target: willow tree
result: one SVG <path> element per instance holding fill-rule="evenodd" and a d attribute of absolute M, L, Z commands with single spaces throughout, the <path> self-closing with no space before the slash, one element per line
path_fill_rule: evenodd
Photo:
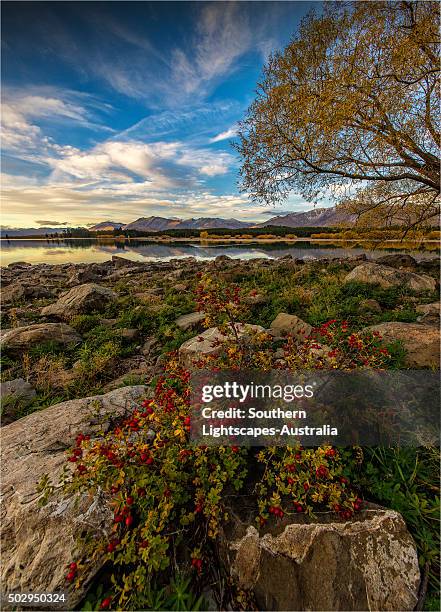
<path fill-rule="evenodd" d="M 379 216 L 390 220 L 396 218 L 397 212 L 405 209 L 410 222 L 433 220 L 439 211 L 440 172 L 439 57 L 438 2 L 375 2 L 327 3 L 321 15 L 309 14 L 302 22 L 297 35 L 283 51 L 270 56 L 257 91 L 257 96 L 240 125 L 238 149 L 242 158 L 241 187 L 257 201 L 272 204 L 278 203 L 294 190 L 311 202 L 330 195 L 345 203 L 355 214 L 377 212 Z M 347 192 L 357 195 L 348 200 Z M 412 206 L 417 213 L 408 214 Z"/>

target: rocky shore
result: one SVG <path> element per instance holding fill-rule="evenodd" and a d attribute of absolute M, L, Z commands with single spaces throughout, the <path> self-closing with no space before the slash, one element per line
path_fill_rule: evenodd
<path fill-rule="evenodd" d="M 3 487 L 2 514 L 3 584 L 8 591 L 53 591 L 65 588 L 64 573 L 78 534 L 86 528 L 94 532 L 107 532 L 112 519 L 104 499 L 83 497 L 78 502 L 57 493 L 42 509 L 38 486 L 48 473 L 56 481 L 64 469 L 66 454 L 79 432 L 94 436 L 112 427 L 115 421 L 132 412 L 138 400 L 150 394 L 149 382 L 161 372 L 165 354 L 176 349 L 181 363 L 191 368 L 196 359 L 213 352 L 222 333 L 215 326 L 203 331 L 204 313 L 197 311 L 193 290 L 202 273 L 242 286 L 248 311 L 238 333 L 246 337 L 250 328 L 269 331 L 276 340 L 288 336 L 299 342 L 330 317 L 348 320 L 354 329 L 379 331 L 385 344 L 394 348 L 393 356 L 399 368 L 439 368 L 439 258 L 418 262 L 408 255 L 386 255 L 373 263 L 364 256 L 343 259 L 295 260 L 290 257 L 273 260 L 234 260 L 224 256 L 208 262 L 191 258 L 161 262 L 137 263 L 117 256 L 102 264 L 78 265 L 30 265 L 21 261 L 2 269 L 2 452 Z M 243 588 L 252 590 L 262 609 L 321 609 L 332 600 L 333 609 L 413 609 L 418 600 L 419 574 L 416 547 L 399 513 L 373 507 L 360 518 L 354 518 L 349 527 L 328 522 L 312 525 L 288 522 L 277 534 L 260 535 L 243 514 L 223 533 L 221 545 L 232 578 Z M 99 568 L 97 564 L 79 590 L 69 589 L 70 606 L 78 605 Z M 335 555 L 348 562 L 341 567 L 335 565 Z"/>

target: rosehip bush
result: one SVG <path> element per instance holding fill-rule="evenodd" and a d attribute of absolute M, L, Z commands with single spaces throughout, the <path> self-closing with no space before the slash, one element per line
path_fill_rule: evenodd
<path fill-rule="evenodd" d="M 156 382 L 152 398 L 147 399 L 107 434 L 95 440 L 80 434 L 68 457 L 74 473 L 65 485 L 66 492 L 87 494 L 100 498 L 112 509 L 111 532 L 101 537 L 86 536 L 81 544 L 81 559 L 72 560 L 65 579 L 79 586 L 86 577 L 85 567 L 106 559 L 110 568 L 111 591 L 102 602 L 102 609 L 113 608 L 136 609 L 142 607 L 142 592 L 155 574 L 170 570 L 171 561 L 186 563 L 196 580 L 208 569 L 212 555 L 210 542 L 215 540 L 224 521 L 228 520 L 227 498 L 238 493 L 254 496 L 256 503 L 256 519 L 262 527 L 267 521 L 302 513 L 311 516 L 317 511 L 332 511 L 344 521 L 360 510 L 362 502 L 349 481 L 349 468 L 361 458 L 358 450 L 339 450 L 328 446 L 319 448 L 283 447 L 258 449 L 195 446 L 190 444 L 190 372 L 183 368 L 175 354 L 169 354 L 163 373 Z M 216 354 L 201 359 L 196 366 L 214 370 L 243 368 L 263 370 L 281 369 L 385 367 L 389 355 L 381 347 L 378 336 L 361 336 L 350 331 L 346 323 L 328 322 L 298 345 L 289 336 L 280 347 L 269 333 L 255 333 L 243 341 L 235 331 L 235 323 L 246 311 L 242 304 L 240 288 L 227 286 L 203 276 L 195 292 L 199 306 L 207 315 L 206 325 L 217 325 L 225 335 L 225 339 L 218 343 Z"/>

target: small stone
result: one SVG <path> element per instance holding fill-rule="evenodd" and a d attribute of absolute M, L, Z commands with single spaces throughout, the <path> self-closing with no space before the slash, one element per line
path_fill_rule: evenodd
<path fill-rule="evenodd" d="M 372 312 L 377 313 L 381 313 L 382 309 L 380 305 L 377 300 L 373 299 L 365 299 L 359 302 L 359 310 L 363 312 L 364 311 Z"/>
<path fill-rule="evenodd" d="M 126 340 L 131 341 L 135 340 L 139 335 L 139 330 L 135 328 L 121 328 L 116 330 L 120 337 Z"/>
<path fill-rule="evenodd" d="M 206 313 L 202 312 L 195 312 L 183 315 L 182 315 L 176 319 L 175 323 L 177 327 L 183 331 L 200 326 L 200 324 L 204 321 L 206 317 Z"/>
<path fill-rule="evenodd" d="M 14 421 L 18 417 L 20 409 L 31 404 L 36 396 L 36 392 L 30 383 L 21 378 L 16 379 L 0 383 L 1 413 L 1 425 L 3 426 Z"/>
<path fill-rule="evenodd" d="M 179 353 L 181 362 L 188 367 L 192 367 L 194 362 L 205 356 L 218 354 L 222 349 L 218 344 L 234 338 L 233 332 L 227 336 L 221 333 L 216 326 L 207 330 L 199 335 L 194 337 L 183 343 L 179 349 Z M 261 326 L 248 324 L 235 323 L 237 334 L 240 339 L 245 341 L 247 337 L 257 332 L 263 332 L 264 330 Z"/>
<path fill-rule="evenodd" d="M 275 336 L 284 336 L 288 334 L 292 335 L 295 339 L 302 340 L 309 336 L 312 331 L 312 327 L 301 319 L 295 315 L 291 315 L 286 313 L 279 313 L 275 319 L 271 322 L 270 329 L 271 333 Z"/>
<path fill-rule="evenodd" d="M 424 304 L 416 306 L 416 310 L 420 315 L 417 320 L 422 323 L 435 325 L 440 323 L 440 302 L 436 302 L 429 304 Z"/>

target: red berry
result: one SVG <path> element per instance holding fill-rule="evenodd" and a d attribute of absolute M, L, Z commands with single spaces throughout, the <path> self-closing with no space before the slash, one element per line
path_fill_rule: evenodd
<path fill-rule="evenodd" d="M 303 512 L 303 508 L 302 505 L 298 504 L 296 504 L 296 511 L 299 513 Z"/>
<path fill-rule="evenodd" d="M 308 489 L 310 488 L 308 483 L 304 483 L 303 486 L 304 490 L 306 491 L 310 490 Z"/>
<path fill-rule="evenodd" d="M 119 523 L 123 521 L 123 515 L 118 513 L 114 515 L 114 521 L 115 523 Z"/>
<path fill-rule="evenodd" d="M 133 523 L 133 517 L 132 515 L 128 515 L 125 520 L 125 523 L 127 527 L 130 527 Z"/>
<path fill-rule="evenodd" d="M 70 582 L 71 582 L 75 579 L 75 575 L 76 575 L 74 571 L 71 571 L 67 574 L 66 579 Z"/>
<path fill-rule="evenodd" d="M 108 609 L 111 604 L 111 599 L 112 598 L 108 597 L 104 599 L 103 599 L 100 605 L 100 609 Z"/>
<path fill-rule="evenodd" d="M 70 570 L 75 571 L 77 570 L 77 563 L 73 562 L 69 565 Z"/>
<path fill-rule="evenodd" d="M 126 504 L 129 506 L 133 504 L 134 502 L 134 501 L 133 497 L 129 496 L 126 499 Z"/>
<path fill-rule="evenodd" d="M 199 572 L 201 571 L 202 565 L 202 560 L 197 558 L 193 558 L 195 559 L 192 559 L 192 566 Z"/>

